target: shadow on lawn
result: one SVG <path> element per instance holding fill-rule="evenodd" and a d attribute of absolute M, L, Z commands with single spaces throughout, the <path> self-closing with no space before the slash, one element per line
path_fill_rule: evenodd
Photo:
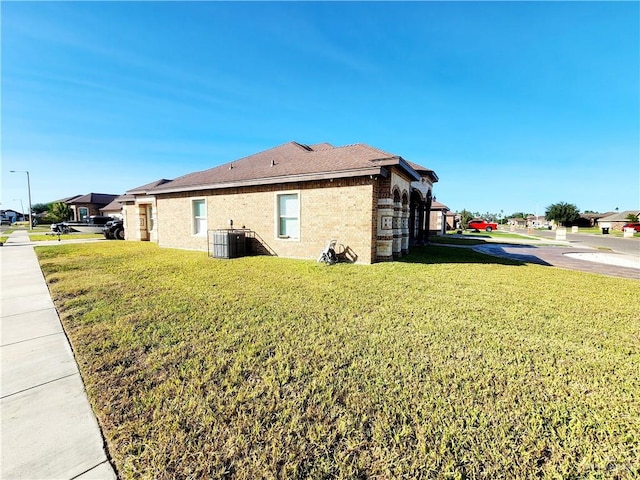
<path fill-rule="evenodd" d="M 519 245 L 501 244 L 486 242 L 479 242 L 471 246 L 436 244 L 432 244 L 425 246 L 412 246 L 409 255 L 399 258 L 399 262 L 433 264 L 456 263 L 491 264 L 518 266 L 522 266 L 528 263 L 532 263 L 540 265 L 550 266 L 552 265 L 534 255 L 514 253 L 510 250 L 521 248 L 536 248 L 529 245 Z"/>

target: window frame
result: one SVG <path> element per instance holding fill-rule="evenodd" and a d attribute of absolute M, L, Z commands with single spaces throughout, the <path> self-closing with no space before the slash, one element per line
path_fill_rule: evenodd
<path fill-rule="evenodd" d="M 205 197 L 194 197 L 190 198 L 191 216 L 191 235 L 195 237 L 206 237 L 208 229 L 207 206 L 207 201 Z M 201 201 L 204 209 L 204 216 L 196 216 L 196 203 Z M 198 220 L 204 220 L 204 227 L 203 231 L 197 231 L 198 224 Z"/>
<path fill-rule="evenodd" d="M 300 241 L 301 237 L 301 196 L 299 190 L 292 190 L 286 191 L 275 192 L 275 237 L 280 240 L 287 241 Z M 287 216 L 280 215 L 281 199 L 283 196 L 295 196 L 297 200 L 297 209 L 295 217 L 291 215 Z M 281 233 L 281 218 L 297 219 L 297 236 L 285 235 Z"/>
<path fill-rule="evenodd" d="M 85 221 L 86 218 L 87 220 L 90 215 L 89 214 L 89 208 L 87 207 L 78 207 L 78 221 Z M 85 215 L 82 214 L 85 213 Z"/>

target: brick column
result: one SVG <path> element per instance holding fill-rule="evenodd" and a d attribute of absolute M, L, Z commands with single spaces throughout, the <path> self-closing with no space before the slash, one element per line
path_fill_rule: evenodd
<path fill-rule="evenodd" d="M 401 218 L 401 254 L 406 256 L 409 252 L 409 219 L 410 213 L 408 204 L 404 204 L 402 207 Z"/>
<path fill-rule="evenodd" d="M 401 201 L 396 201 L 393 205 L 393 259 L 400 258 L 402 255 L 402 205 Z"/>
<path fill-rule="evenodd" d="M 392 198 L 379 198 L 377 204 L 377 228 L 376 251 L 376 261 L 393 261 L 393 248 L 394 232 L 393 228 L 394 214 L 394 204 Z"/>

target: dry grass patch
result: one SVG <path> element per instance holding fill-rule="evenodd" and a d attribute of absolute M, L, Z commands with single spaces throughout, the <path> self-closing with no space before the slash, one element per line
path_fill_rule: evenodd
<path fill-rule="evenodd" d="M 640 326 L 632 306 L 637 300 L 638 282 L 504 261 L 463 249 L 436 247 L 418 249 L 404 262 L 366 266 L 339 264 L 330 268 L 313 262 L 254 256 L 230 261 L 209 259 L 202 253 L 160 249 L 150 243 L 106 242 L 97 244 L 38 247 L 37 252 L 64 325 L 75 351 L 89 395 L 121 478 L 141 478 L 633 478 L 640 473 Z"/>

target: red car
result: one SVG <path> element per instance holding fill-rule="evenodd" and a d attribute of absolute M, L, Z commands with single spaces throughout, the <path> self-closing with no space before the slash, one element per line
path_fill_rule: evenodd
<path fill-rule="evenodd" d="M 467 229 L 475 230 L 484 230 L 490 232 L 498 228 L 497 224 L 495 223 L 488 222 L 484 220 L 473 220 L 468 223 Z"/>
<path fill-rule="evenodd" d="M 635 222 L 631 223 L 627 223 L 623 225 L 622 230 L 624 231 L 625 228 L 632 228 L 636 231 L 634 232 L 640 232 L 640 223 L 636 223 Z"/>

